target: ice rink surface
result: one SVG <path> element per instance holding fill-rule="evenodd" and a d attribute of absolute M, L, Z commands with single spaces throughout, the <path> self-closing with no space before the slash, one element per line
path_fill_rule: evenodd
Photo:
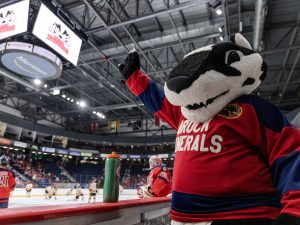
<path fill-rule="evenodd" d="M 16 208 L 34 206 L 40 206 L 55 205 L 76 204 L 82 203 L 85 204 L 94 204 L 92 203 L 88 203 L 89 194 L 85 194 L 83 202 L 81 196 L 77 201 L 73 200 L 76 198 L 73 194 L 68 196 L 64 194 L 60 194 L 58 193 L 57 199 L 52 198 L 50 199 L 46 199 L 43 195 L 39 194 L 40 195 L 34 195 L 33 193 L 32 197 L 28 198 L 23 195 L 14 195 L 10 198 L 9 203 L 9 208 Z M 120 193 L 119 197 L 119 201 L 120 200 L 139 199 L 135 193 L 135 190 L 124 190 L 124 192 Z M 96 202 L 102 202 L 103 200 L 103 196 L 100 190 L 100 194 L 97 194 L 96 198 Z M 24 190 L 23 193 L 25 192 Z"/>

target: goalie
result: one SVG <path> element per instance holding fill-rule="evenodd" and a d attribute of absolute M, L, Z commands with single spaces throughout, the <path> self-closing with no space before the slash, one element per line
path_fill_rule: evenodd
<path fill-rule="evenodd" d="M 147 185 L 142 187 L 138 188 L 137 193 L 140 198 L 159 197 L 164 197 L 171 193 L 170 173 L 167 168 L 162 162 L 161 158 L 158 156 L 151 156 L 149 160 L 149 165 L 151 170 L 147 178 Z"/>

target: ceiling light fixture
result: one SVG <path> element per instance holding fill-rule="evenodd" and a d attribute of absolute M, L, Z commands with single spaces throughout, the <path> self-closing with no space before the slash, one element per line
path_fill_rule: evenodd
<path fill-rule="evenodd" d="M 218 15 L 222 15 L 223 12 L 222 11 L 219 7 L 216 11 L 217 16 Z"/>
<path fill-rule="evenodd" d="M 54 89 L 52 93 L 54 96 L 61 94 L 60 93 L 60 89 Z"/>
<path fill-rule="evenodd" d="M 87 106 L 87 105 L 85 101 L 80 101 L 79 104 L 79 106 L 83 108 Z"/>
<path fill-rule="evenodd" d="M 34 79 L 33 82 L 35 85 L 40 86 L 42 83 L 43 82 L 39 79 Z"/>

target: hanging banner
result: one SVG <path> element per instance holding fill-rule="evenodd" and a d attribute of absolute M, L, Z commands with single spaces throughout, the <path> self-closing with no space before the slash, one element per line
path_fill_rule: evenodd
<path fill-rule="evenodd" d="M 0 136 L 3 137 L 6 131 L 7 125 L 6 123 L 2 122 L 0 122 Z"/>
<path fill-rule="evenodd" d="M 108 128 L 110 131 L 111 132 L 116 132 L 120 127 L 120 120 L 116 120 L 112 121 L 108 121 Z"/>
<path fill-rule="evenodd" d="M 68 143 L 68 137 L 61 136 L 57 136 L 53 135 L 52 138 L 52 142 L 56 143 L 57 144 L 63 148 L 66 148 Z"/>

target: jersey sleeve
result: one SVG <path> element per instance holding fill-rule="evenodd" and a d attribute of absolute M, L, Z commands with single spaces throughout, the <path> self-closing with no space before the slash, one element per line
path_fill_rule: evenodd
<path fill-rule="evenodd" d="M 144 74 L 139 70 L 137 70 L 126 80 L 126 84 L 134 95 L 138 97 L 144 104 L 147 109 L 161 119 L 167 123 L 173 128 L 177 130 L 181 113 L 180 107 L 172 105 L 169 102 L 166 98 L 163 89 L 152 81 L 148 76 Z"/>
<path fill-rule="evenodd" d="M 297 217 L 300 225 L 300 130 L 290 124 L 284 114 L 276 107 L 270 103 L 256 97 L 253 102 L 257 117 L 258 125 L 256 129 L 251 129 L 257 133 L 252 133 L 253 142 L 259 140 L 258 146 L 263 152 L 267 159 L 273 176 L 273 183 L 276 189 L 277 193 L 281 198 L 282 209 L 281 214 L 286 214 Z"/>
<path fill-rule="evenodd" d="M 154 195 L 154 196 L 159 197 L 163 197 L 170 193 L 170 175 L 168 171 L 161 169 L 160 169 L 156 175 L 156 176 L 151 185 L 150 186 L 151 189 Z"/>

